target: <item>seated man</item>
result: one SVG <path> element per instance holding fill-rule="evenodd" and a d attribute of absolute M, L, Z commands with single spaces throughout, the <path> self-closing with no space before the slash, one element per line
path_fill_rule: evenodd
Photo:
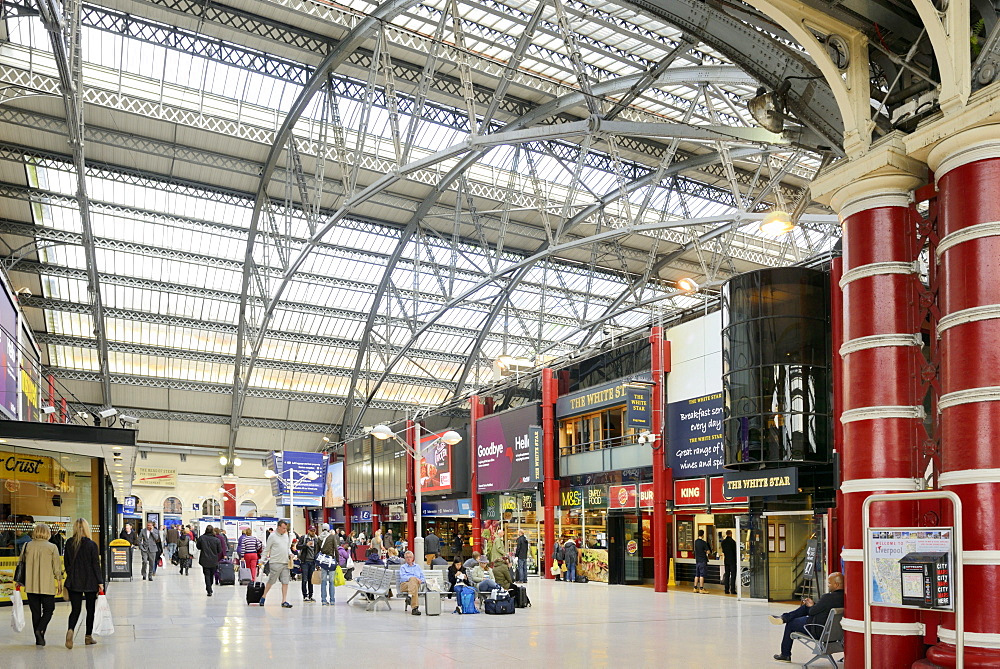
<path fill-rule="evenodd" d="M 473 585 L 481 592 L 488 592 L 499 588 L 493 571 L 490 567 L 490 564 L 485 556 L 480 556 L 477 566 L 471 570 L 470 577 Z"/>
<path fill-rule="evenodd" d="M 818 603 L 807 597 L 803 600 L 803 604 L 795 610 L 779 616 L 769 616 L 773 625 L 784 625 L 784 633 L 782 641 L 780 654 L 774 655 L 774 659 L 783 662 L 791 662 L 791 651 L 793 642 L 791 635 L 795 632 L 805 632 L 815 638 L 825 624 L 832 608 L 844 608 L 844 578 L 842 573 L 836 572 L 829 575 L 828 580 L 829 592 L 821 597 Z M 816 625 L 819 627 L 805 627 L 808 625 Z"/>
<path fill-rule="evenodd" d="M 405 563 L 400 566 L 399 575 L 399 591 L 406 594 L 406 604 L 412 607 L 412 615 L 421 615 L 419 608 L 419 600 L 418 596 L 421 584 L 425 583 L 425 575 L 420 565 L 414 562 L 414 555 L 412 551 L 405 552 Z"/>
<path fill-rule="evenodd" d="M 466 571 L 469 572 L 477 566 L 481 554 L 477 551 L 473 551 L 472 557 L 466 560 L 463 565 Z"/>
<path fill-rule="evenodd" d="M 449 563 L 443 558 L 439 555 L 434 557 L 431 561 L 430 566 L 434 567 L 441 566 L 448 566 Z"/>
<path fill-rule="evenodd" d="M 366 551 L 366 561 L 363 563 L 366 565 L 375 565 L 384 566 L 385 564 L 379 557 L 379 553 L 377 549 L 371 548 Z"/>

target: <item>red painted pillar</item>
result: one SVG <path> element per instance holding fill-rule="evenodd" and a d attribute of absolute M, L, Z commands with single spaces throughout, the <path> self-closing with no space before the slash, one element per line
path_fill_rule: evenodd
<path fill-rule="evenodd" d="M 477 491 L 477 449 L 478 445 L 477 420 L 484 416 L 484 407 L 480 400 L 478 395 L 473 395 L 470 399 L 470 416 L 469 439 L 471 476 L 470 487 L 470 493 L 472 504 L 473 517 L 470 524 L 472 533 L 473 550 L 483 552 L 481 533 L 481 498 Z"/>
<path fill-rule="evenodd" d="M 371 518 L 372 524 L 371 533 L 372 537 L 376 531 L 379 530 L 380 526 L 379 517 L 380 517 L 381 503 L 373 501 L 372 505 Z"/>
<path fill-rule="evenodd" d="M 344 529 L 345 533 L 349 535 L 351 532 L 351 505 L 345 501 L 344 507 Z"/>
<path fill-rule="evenodd" d="M 54 375 L 49 374 L 47 378 L 48 382 L 48 406 L 54 407 L 56 406 L 55 395 L 55 388 Z M 46 422 L 52 423 L 56 422 L 56 416 L 54 412 L 46 416 Z"/>
<path fill-rule="evenodd" d="M 653 526 L 654 592 L 668 592 L 669 561 L 666 505 L 669 499 L 672 485 L 672 472 L 667 465 L 664 430 L 664 400 L 666 393 L 666 379 L 665 374 L 669 369 L 669 342 L 664 342 L 662 327 L 656 326 L 651 329 L 650 343 L 651 347 L 651 370 L 654 384 L 652 390 L 652 431 L 656 438 L 652 446 L 653 478 Z"/>
<path fill-rule="evenodd" d="M 546 579 L 554 578 L 545 566 L 555 541 L 556 509 L 559 505 L 559 480 L 556 475 L 557 458 L 555 448 L 555 405 L 558 395 L 558 382 L 549 367 L 542 370 L 542 399 L 543 459 L 544 485 L 543 483 L 544 547 L 545 555 L 539 554 L 540 570 Z"/>
<path fill-rule="evenodd" d="M 225 491 L 223 495 L 223 516 L 237 516 L 236 493 L 236 484 L 224 482 L 222 486 Z"/>
<path fill-rule="evenodd" d="M 923 364 L 919 340 L 918 278 L 912 265 L 918 254 L 916 226 L 909 209 L 909 193 L 921 183 L 915 175 L 898 173 L 857 178 L 832 199 L 843 223 L 843 273 L 839 282 L 843 291 L 842 361 L 842 515 L 844 522 L 846 669 L 865 667 L 863 626 L 865 602 L 861 556 L 863 548 L 862 504 L 872 493 L 912 491 L 920 487 L 914 479 L 917 449 L 921 443 L 922 398 L 918 396 L 920 370 Z M 871 606 L 873 626 L 872 667 L 907 667 L 924 655 L 917 611 Z M 911 527 L 917 524 L 915 504 L 885 501 L 872 506 L 871 521 L 872 527 Z"/>
<path fill-rule="evenodd" d="M 843 259 L 837 256 L 831 260 L 830 283 L 831 325 L 832 331 L 831 342 L 832 348 L 833 422 L 834 451 L 839 454 L 843 453 L 844 431 L 840 418 L 843 411 L 843 361 L 838 352 L 844 340 L 843 333 L 844 320 L 843 315 L 843 292 L 839 285 L 843 274 Z M 841 512 L 844 503 L 843 494 L 839 488 L 835 493 L 836 507 L 829 510 L 829 534 L 827 540 L 827 559 L 830 573 L 840 570 L 841 552 L 844 540 L 841 522 Z M 838 480 L 842 479 L 840 463 L 836 462 L 837 470 L 835 474 Z"/>
<path fill-rule="evenodd" d="M 1000 224 L 1000 124 L 971 129 L 947 139 L 931 151 L 928 161 L 938 180 L 939 283 L 941 374 L 941 394 L 938 402 L 941 425 L 941 488 L 955 492 L 963 503 L 965 623 L 965 667 L 1000 667 L 1000 627 L 995 596 L 1000 590 L 1000 484 L 1000 401 L 1000 318 L 1000 237 L 997 230 Z M 927 656 L 942 666 L 954 666 L 954 615 L 945 615 L 937 632 L 943 643 L 931 649 Z"/>
<path fill-rule="evenodd" d="M 411 463 L 406 468 L 406 497 L 405 501 L 407 510 L 406 537 L 409 546 L 413 547 L 413 539 L 416 535 L 416 513 L 419 511 L 415 509 L 415 485 L 414 468 Z M 405 441 L 412 449 L 416 449 L 419 445 L 419 440 L 417 436 L 417 428 L 413 420 L 407 420 L 405 430 Z"/>

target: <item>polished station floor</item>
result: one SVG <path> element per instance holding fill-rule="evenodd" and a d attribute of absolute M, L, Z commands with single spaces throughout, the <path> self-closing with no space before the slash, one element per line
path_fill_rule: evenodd
<path fill-rule="evenodd" d="M 597 584 L 573 584 L 531 579 L 527 585 L 533 606 L 507 616 L 453 614 L 454 604 L 445 599 L 441 616 L 410 616 L 398 600 L 391 610 L 366 611 L 357 598 L 350 606 L 345 603 L 354 590 L 338 587 L 336 606 L 302 602 L 299 583 L 291 583 L 289 596 L 293 609 L 282 609 L 276 585 L 264 607 L 246 606 L 244 586 L 217 587 L 214 597 L 206 597 L 200 572 L 183 577 L 170 567 L 162 570 L 154 581 L 115 581 L 107 593 L 117 626 L 114 636 L 98 639 L 98 646 L 85 646 L 81 619 L 73 650 L 64 648 L 69 603 L 59 603 L 48 632 L 46 647 L 35 647 L 29 621 L 25 631 L 15 635 L 8 624 L 10 608 L 0 608 L 0 664 L 4 669 L 54 667 L 135 667 L 141 669 L 192 667 L 320 666 L 317 660 L 353 664 L 367 660 L 383 667 L 555 666 L 596 667 L 692 667 L 749 668 L 786 666 L 770 659 L 778 651 L 782 628 L 769 624 L 768 615 L 785 611 L 788 605 L 742 602 L 721 595 L 674 592 L 658 595 L 648 588 Z M 810 659 L 800 646 L 792 654 L 796 664 Z"/>

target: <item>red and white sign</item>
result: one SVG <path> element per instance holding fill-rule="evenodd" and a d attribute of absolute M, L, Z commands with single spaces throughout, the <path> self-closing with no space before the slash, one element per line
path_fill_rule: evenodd
<path fill-rule="evenodd" d="M 674 486 L 674 502 L 675 506 L 706 506 L 708 497 L 707 494 L 707 479 L 703 478 L 696 479 L 675 481 Z"/>
<path fill-rule="evenodd" d="M 639 485 L 639 492 L 638 499 L 639 507 L 648 508 L 652 508 L 654 505 L 653 483 L 644 483 Z"/>
<path fill-rule="evenodd" d="M 636 486 L 634 485 L 616 485 L 610 486 L 608 495 L 609 509 L 626 509 L 635 508 L 637 503 Z"/>
<path fill-rule="evenodd" d="M 710 496 L 712 506 L 720 505 L 741 504 L 745 504 L 749 501 L 747 497 L 726 497 L 724 490 L 724 478 L 720 476 L 710 478 Z"/>

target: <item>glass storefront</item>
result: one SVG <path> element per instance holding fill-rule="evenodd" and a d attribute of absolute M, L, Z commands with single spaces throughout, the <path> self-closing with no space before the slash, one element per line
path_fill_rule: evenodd
<path fill-rule="evenodd" d="M 101 500 L 102 483 L 92 479 L 100 464 L 95 458 L 20 447 L 6 446 L 0 450 L 0 601 L 9 599 L 13 574 L 19 552 L 30 539 L 34 523 L 45 522 L 51 527 L 52 541 L 63 552 L 66 539 L 72 535 L 72 524 L 78 518 L 86 518 L 90 522 L 94 539 L 101 545 L 107 545 L 109 526 L 106 518 L 102 518 L 102 508 L 109 506 Z"/>

